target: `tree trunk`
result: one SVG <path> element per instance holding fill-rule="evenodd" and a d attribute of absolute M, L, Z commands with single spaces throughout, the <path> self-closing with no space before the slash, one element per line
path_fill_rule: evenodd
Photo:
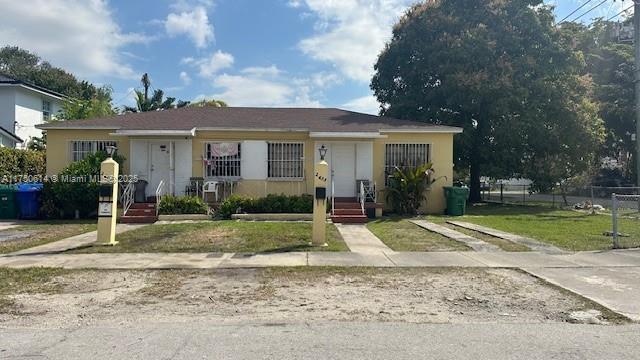
<path fill-rule="evenodd" d="M 470 155 L 470 194 L 469 201 L 472 203 L 478 203 L 482 201 L 481 192 L 481 186 L 480 181 L 481 173 L 480 158 L 479 151 L 481 147 L 481 135 L 483 128 L 483 123 L 478 120 L 478 127 L 473 130 L 473 139 L 471 144 Z"/>
<path fill-rule="evenodd" d="M 469 201 L 472 203 L 477 203 L 482 201 L 481 195 L 480 172 L 480 167 L 477 161 L 472 161 L 470 168 L 470 194 Z M 476 160 L 474 155 L 472 159 Z"/>

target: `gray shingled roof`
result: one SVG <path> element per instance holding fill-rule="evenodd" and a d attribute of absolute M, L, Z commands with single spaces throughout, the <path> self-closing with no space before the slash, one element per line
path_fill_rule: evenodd
<path fill-rule="evenodd" d="M 185 108 L 151 112 L 136 113 L 86 120 L 79 120 L 51 123 L 40 125 L 40 129 L 63 128 L 104 128 L 122 130 L 185 130 L 209 128 L 268 129 L 295 129 L 322 132 L 357 132 L 378 131 L 383 129 L 406 130 L 429 130 L 447 132 L 459 132 L 459 128 L 371 115 L 333 108 L 266 108 L 232 107 L 223 108 L 207 107 L 189 107 Z"/>

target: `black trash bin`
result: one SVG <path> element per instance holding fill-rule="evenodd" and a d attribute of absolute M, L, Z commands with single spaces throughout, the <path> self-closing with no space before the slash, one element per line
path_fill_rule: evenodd
<path fill-rule="evenodd" d="M 142 203 L 146 202 L 146 188 L 148 184 L 149 183 L 145 180 L 138 180 L 135 185 L 135 202 L 138 203 Z"/>
<path fill-rule="evenodd" d="M 11 185 L 0 185 L 0 219 L 13 219 L 17 218 L 18 207 L 15 194 L 17 190 L 15 186 Z"/>

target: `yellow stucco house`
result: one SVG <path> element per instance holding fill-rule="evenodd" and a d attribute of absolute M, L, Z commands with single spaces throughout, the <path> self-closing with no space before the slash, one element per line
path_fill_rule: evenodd
<path fill-rule="evenodd" d="M 217 195 L 232 193 L 261 198 L 269 193 L 300 194 L 313 194 L 313 163 L 319 160 L 319 149 L 323 145 L 328 149 L 326 157 L 330 170 L 328 196 L 345 199 L 357 198 L 361 181 L 375 186 L 378 202 L 384 202 L 385 179 L 396 166 L 415 166 L 431 161 L 437 177 L 442 177 L 429 192 L 426 211 L 432 213 L 442 213 L 445 208 L 442 186 L 451 185 L 453 174 L 453 136 L 463 130 L 456 127 L 442 126 L 376 116 L 331 108 L 292 108 L 195 107 L 153 112 L 137 113 L 94 119 L 50 123 L 38 126 L 47 133 L 47 175 L 56 174 L 71 162 L 79 160 L 88 154 L 115 145 L 119 154 L 127 158 L 121 173 L 135 175 L 148 183 L 146 190 L 147 196 L 153 196 L 161 182 L 165 184 L 167 193 L 182 195 L 191 191 L 194 177 L 228 186 Z"/>

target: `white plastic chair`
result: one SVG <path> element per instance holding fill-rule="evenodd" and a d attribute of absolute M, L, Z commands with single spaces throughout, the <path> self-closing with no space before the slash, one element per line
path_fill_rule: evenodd
<path fill-rule="evenodd" d="M 218 186 L 219 182 L 217 181 L 207 181 L 203 183 L 202 192 L 203 199 L 206 203 L 207 200 L 206 195 L 208 193 L 213 193 L 214 195 L 215 202 L 218 202 Z"/>

